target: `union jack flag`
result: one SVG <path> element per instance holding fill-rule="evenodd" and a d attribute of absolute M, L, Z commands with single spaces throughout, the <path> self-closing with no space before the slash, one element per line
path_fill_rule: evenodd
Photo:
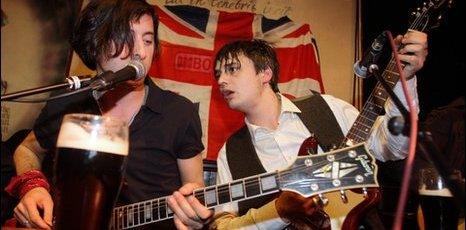
<path fill-rule="evenodd" d="M 199 106 L 203 135 L 203 142 L 206 147 L 204 158 L 215 160 L 219 150 L 227 138 L 244 124 L 242 114 L 231 110 L 223 100 L 213 76 L 213 60 L 216 53 L 223 45 L 231 41 L 241 39 L 262 39 L 271 43 L 275 48 L 280 65 L 280 74 L 279 87 L 281 92 L 291 97 L 299 97 L 309 94 L 309 89 L 324 93 L 321 76 L 317 46 L 309 25 L 292 21 L 286 17 L 275 20 L 269 19 L 259 14 L 243 12 L 228 12 L 212 10 L 187 5 L 167 6 L 155 6 L 160 20 L 158 33 L 161 45 L 161 55 L 152 65 L 149 74 L 160 87 L 176 92 L 188 98 Z"/>

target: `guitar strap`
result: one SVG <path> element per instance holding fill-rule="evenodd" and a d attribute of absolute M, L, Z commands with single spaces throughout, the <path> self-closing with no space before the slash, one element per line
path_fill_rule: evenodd
<path fill-rule="evenodd" d="M 310 133 L 314 133 L 316 139 L 324 152 L 330 151 L 334 146 L 338 146 L 343 141 L 344 137 L 343 133 L 334 115 L 329 106 L 318 92 L 312 91 L 313 95 L 308 96 L 300 98 L 293 100 L 294 104 L 303 112 L 297 114 L 308 129 Z"/>
<path fill-rule="evenodd" d="M 334 144 L 338 144 L 343 140 L 344 136 L 330 108 L 320 94 L 313 91 L 313 95 L 298 99 L 293 101 L 302 112 L 298 115 L 304 124 L 308 129 L 310 133 L 314 133 L 322 149 L 325 151 L 329 150 Z M 233 180 L 239 179 L 264 173 L 266 172 L 258 156 L 252 143 L 250 133 L 245 125 L 228 139 L 226 143 L 226 154 L 227 160 Z M 277 194 L 272 194 L 253 199 L 239 202 L 239 215 L 243 215 L 251 208 L 256 208 L 261 207 L 275 198 Z"/>

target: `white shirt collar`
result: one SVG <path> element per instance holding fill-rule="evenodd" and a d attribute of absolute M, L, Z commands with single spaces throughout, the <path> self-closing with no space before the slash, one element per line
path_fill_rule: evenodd
<path fill-rule="evenodd" d="M 279 120 L 286 114 L 291 113 L 301 113 L 301 110 L 289 99 L 280 93 L 277 93 L 278 96 L 281 103 L 281 108 Z M 255 134 L 260 130 L 266 130 L 266 128 L 259 126 L 253 124 L 249 122 L 247 118 L 245 116 L 245 122 L 252 137 L 253 137 L 254 140 L 256 136 Z"/>

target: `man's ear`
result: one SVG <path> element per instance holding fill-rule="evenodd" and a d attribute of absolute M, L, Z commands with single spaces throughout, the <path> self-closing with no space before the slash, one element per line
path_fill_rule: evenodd
<path fill-rule="evenodd" d="M 272 78 L 273 73 L 271 69 L 269 68 L 271 67 L 267 67 L 266 69 L 261 71 L 262 84 L 263 83 L 268 83 L 266 84 L 270 83 L 270 82 Z"/>

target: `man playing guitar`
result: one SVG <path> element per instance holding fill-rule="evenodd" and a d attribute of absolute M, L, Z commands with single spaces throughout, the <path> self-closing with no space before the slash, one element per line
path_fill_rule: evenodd
<path fill-rule="evenodd" d="M 344 101 L 328 95 L 320 95 L 316 93 L 311 97 L 298 101 L 292 101 L 278 92 L 279 65 L 273 47 L 261 39 L 251 41 L 238 41 L 227 44 L 218 52 L 215 61 L 215 77 L 225 100 L 230 108 L 245 113 L 245 126 L 230 137 L 219 152 L 217 183 L 222 184 L 241 178 L 265 172 L 272 172 L 288 168 L 296 160 L 303 141 L 313 134 L 319 140 L 318 153 L 332 149 L 331 142 L 321 137 L 330 137 L 338 145 L 351 128 L 359 113 L 354 107 Z M 280 193 L 278 198 L 271 197 L 267 200 L 234 203 L 216 208 L 215 215 L 193 196 L 188 196 L 193 193 L 194 186 L 188 183 L 166 200 L 174 213 L 175 223 L 179 229 L 193 228 L 198 230 L 210 221 L 210 227 L 221 229 L 283 229 L 290 225 L 301 227 L 305 225 L 312 229 L 330 228 L 329 223 L 325 221 L 315 221 L 317 215 L 326 218 L 321 211 L 320 205 L 314 197 L 305 198 L 295 193 L 286 191 Z M 387 129 L 387 122 L 390 117 L 397 116 L 399 112 L 391 100 L 387 100 L 385 107 L 386 112 L 384 116 L 379 116 L 372 127 L 367 127 L 370 134 L 366 144 L 377 159 L 382 161 L 404 159 L 408 151 L 408 138 L 401 136 L 393 136 Z M 405 46 L 399 50 L 399 59 L 405 63 L 404 74 L 409 80 L 408 85 L 418 107 L 415 72 L 422 68 L 427 52 L 427 34 L 410 30 L 406 35 L 396 37 L 396 44 Z M 404 103 L 401 85 L 397 84 L 394 90 Z M 302 103 L 309 105 L 310 110 L 303 110 Z M 308 113 L 312 114 L 310 120 L 302 117 Z M 327 134 L 322 135 L 321 131 Z"/>

